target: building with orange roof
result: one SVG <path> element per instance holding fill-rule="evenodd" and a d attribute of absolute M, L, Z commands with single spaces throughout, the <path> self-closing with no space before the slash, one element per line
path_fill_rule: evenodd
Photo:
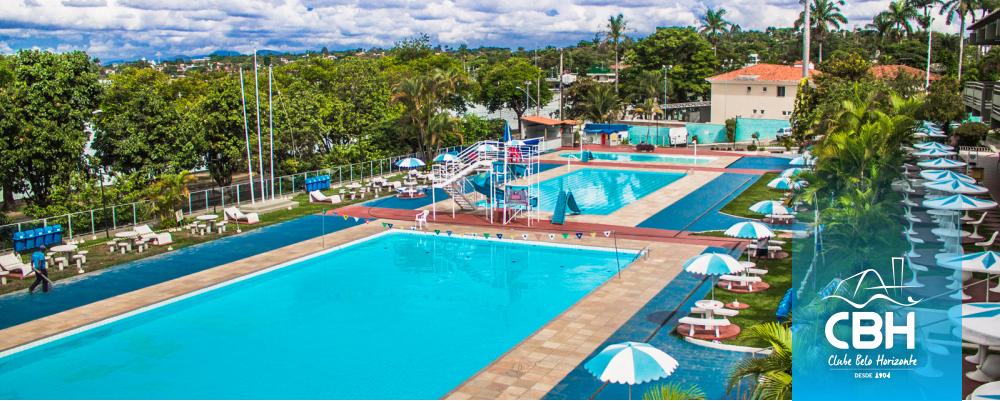
<path fill-rule="evenodd" d="M 521 139 L 526 140 L 538 138 L 547 143 L 547 148 L 552 148 L 564 146 L 563 140 L 569 141 L 567 146 L 573 146 L 573 129 L 579 122 L 572 120 L 558 120 L 537 116 L 526 116 L 521 118 L 521 123 L 524 131 Z"/>
<path fill-rule="evenodd" d="M 802 67 L 770 64 L 758 64 L 707 78 L 712 85 L 711 96 L 711 124 L 722 124 L 727 118 L 779 119 L 788 120 L 793 110 L 798 84 L 802 78 Z M 810 70 L 810 77 L 820 72 L 815 70 Z"/>
<path fill-rule="evenodd" d="M 890 80 L 895 78 L 900 72 L 904 72 L 909 75 L 914 76 L 922 80 L 924 80 L 927 76 L 926 71 L 905 65 L 880 65 L 871 67 L 869 70 L 875 78 L 885 80 Z M 932 80 L 936 80 L 940 78 L 940 75 L 931 72 L 929 79 Z M 921 84 L 921 90 L 923 87 Z"/>

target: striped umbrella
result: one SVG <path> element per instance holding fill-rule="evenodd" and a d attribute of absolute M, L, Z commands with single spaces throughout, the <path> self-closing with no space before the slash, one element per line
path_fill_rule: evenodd
<path fill-rule="evenodd" d="M 986 273 L 1000 274 L 1000 253 L 990 251 L 986 251 L 947 258 L 943 258 L 937 262 L 943 266 L 959 268 L 970 271 Z"/>
<path fill-rule="evenodd" d="M 454 162 L 459 160 L 454 154 L 450 153 L 446 153 L 439 155 L 432 160 L 435 162 Z"/>
<path fill-rule="evenodd" d="M 526 146 L 525 142 L 518 140 L 511 140 L 504 143 L 508 146 Z"/>
<path fill-rule="evenodd" d="M 928 149 L 953 150 L 953 147 L 936 142 L 925 142 L 921 143 L 915 144 L 912 146 L 917 149 L 922 149 L 920 150 Z"/>
<path fill-rule="evenodd" d="M 953 210 L 977 210 L 993 208 L 997 206 L 996 202 L 978 199 L 959 194 L 946 197 L 927 200 L 922 201 L 923 206 L 934 209 Z"/>
<path fill-rule="evenodd" d="M 395 166 L 402 168 L 416 168 L 421 167 L 426 165 L 422 160 L 415 158 L 406 158 L 397 162 Z"/>
<path fill-rule="evenodd" d="M 941 158 L 937 158 L 924 161 L 917 163 L 919 167 L 936 168 L 954 168 L 961 167 L 967 164 L 964 162 Z"/>
<path fill-rule="evenodd" d="M 771 188 L 782 189 L 790 189 L 797 190 L 802 188 L 805 181 L 792 181 L 790 178 L 780 177 L 772 180 L 766 185 Z"/>
<path fill-rule="evenodd" d="M 957 179 L 933 181 L 923 183 L 922 185 L 927 188 L 947 192 L 963 194 L 982 194 L 988 192 L 987 188 Z"/>
<path fill-rule="evenodd" d="M 958 154 L 952 151 L 933 148 L 922 150 L 914 153 L 915 156 L 929 157 L 952 156 Z"/>
<path fill-rule="evenodd" d="M 763 238 L 776 236 L 774 232 L 762 223 L 755 221 L 748 221 L 735 224 L 724 232 L 724 235 L 737 238 L 759 239 Z"/>
<path fill-rule="evenodd" d="M 807 163 L 807 159 L 803 157 L 796 157 L 789 162 L 790 165 L 806 165 Z"/>
<path fill-rule="evenodd" d="M 800 168 L 795 167 L 797 168 L 788 168 L 781 172 L 780 177 L 787 177 L 785 178 L 791 177 L 802 172 L 807 170 Z"/>
<path fill-rule="evenodd" d="M 950 180 L 958 180 L 970 183 L 976 183 L 975 179 L 966 175 L 961 174 L 946 170 L 925 170 L 918 173 L 922 178 L 933 181 Z"/>
<path fill-rule="evenodd" d="M 699 255 L 684 263 L 683 267 L 687 272 L 704 275 L 714 275 L 716 276 L 737 273 L 746 270 L 738 261 L 728 254 L 712 253 Z M 712 298 L 714 301 L 714 291 L 715 285 L 712 286 Z"/>
<path fill-rule="evenodd" d="M 769 201 L 761 201 L 751 206 L 748 210 L 761 214 L 792 214 L 791 210 L 784 206 L 781 202 L 768 200 Z"/>
<path fill-rule="evenodd" d="M 499 151 L 497 147 L 491 144 L 481 144 L 483 145 L 479 145 L 476 149 L 476 152 L 494 152 Z"/>
<path fill-rule="evenodd" d="M 585 369 L 602 381 L 629 385 L 629 398 L 631 398 L 630 386 L 656 380 L 670 376 L 679 365 L 676 360 L 662 351 L 645 343 L 626 342 L 609 346 L 584 365 Z"/>

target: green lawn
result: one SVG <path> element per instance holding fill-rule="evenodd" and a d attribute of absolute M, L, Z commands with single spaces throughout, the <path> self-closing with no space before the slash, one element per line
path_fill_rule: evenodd
<path fill-rule="evenodd" d="M 141 253 L 133 252 L 123 255 L 119 253 L 110 253 L 106 245 L 107 239 L 87 240 L 78 246 L 80 250 L 88 249 L 87 262 L 83 267 L 87 273 L 169 252 L 166 246 L 150 246 L 148 251 Z M 243 231 L 250 231 L 271 225 L 332 209 L 371 200 L 370 196 L 365 199 L 347 200 L 335 205 L 316 203 L 309 203 L 307 194 L 300 194 L 292 199 L 299 202 L 299 207 L 289 210 L 282 210 L 260 215 L 261 222 L 251 225 L 239 225 Z M 175 250 L 236 234 L 236 224 L 229 224 L 226 233 L 219 234 L 215 233 L 203 236 L 190 234 L 190 230 L 170 233 L 175 243 L 169 245 Z M 0 295 L 28 288 L 33 281 L 34 277 L 22 280 L 8 279 L 7 285 L 0 286 Z M 75 264 L 61 271 L 53 267 L 48 268 L 49 277 L 52 281 L 56 281 L 77 276 Z M 322 192 L 330 195 L 338 193 L 338 186 Z M 389 181 L 399 181 L 402 176 L 389 177 Z M 23 254 L 22 259 L 26 261 L 30 258 L 30 254 Z M 217 211 L 204 213 L 223 214 L 220 207 Z M 161 231 L 154 227 L 155 231 Z"/>
<path fill-rule="evenodd" d="M 768 182 L 778 177 L 778 173 L 766 173 L 757 181 L 721 209 L 720 212 L 739 217 L 743 217 L 751 219 L 762 219 L 763 215 L 749 211 L 749 207 L 762 200 L 776 200 L 784 196 L 784 190 L 778 190 L 766 187 Z"/>

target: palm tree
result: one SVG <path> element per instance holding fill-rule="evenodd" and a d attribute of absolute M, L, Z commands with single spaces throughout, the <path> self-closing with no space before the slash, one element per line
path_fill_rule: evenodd
<path fill-rule="evenodd" d="M 586 97 L 585 112 L 586 117 L 596 123 L 610 123 L 617 117 L 622 107 L 622 102 L 616 93 L 614 93 L 609 85 L 598 85 L 591 89 Z"/>
<path fill-rule="evenodd" d="M 635 107 L 634 112 L 639 114 L 645 119 L 651 119 L 652 115 L 653 115 L 661 111 L 655 99 L 656 98 L 646 98 L 644 102 Z M 647 124 L 647 130 L 646 143 L 649 143 L 650 124 Z"/>
<path fill-rule="evenodd" d="M 186 184 L 197 179 L 186 170 L 184 170 L 176 174 L 171 174 L 163 176 L 160 180 L 153 184 L 151 193 L 145 197 L 154 203 L 156 212 L 163 222 L 171 221 L 174 212 L 174 208 L 186 201 L 190 194 Z"/>
<path fill-rule="evenodd" d="M 410 132 L 399 139 L 416 138 L 419 149 L 428 159 L 440 145 L 442 138 L 453 133 L 447 120 L 442 120 L 439 112 L 442 107 L 442 102 L 457 91 L 458 86 L 466 82 L 467 78 L 455 70 L 447 70 L 435 69 L 425 76 L 404 79 L 393 86 L 390 102 L 395 105 L 403 106 L 403 119 Z"/>
<path fill-rule="evenodd" d="M 703 400 L 707 399 L 703 391 L 696 385 L 691 385 L 686 388 L 677 383 L 664 384 L 657 385 L 648 390 L 643 396 L 643 400 Z"/>
<path fill-rule="evenodd" d="M 873 17 L 873 22 L 866 25 L 865 28 L 870 29 L 874 31 L 876 44 L 876 48 L 881 51 L 886 37 L 891 37 L 895 31 L 894 24 L 887 16 L 884 11 Z"/>
<path fill-rule="evenodd" d="M 836 29 L 840 29 L 841 24 L 845 24 L 849 21 L 841 12 L 839 6 L 845 4 L 844 0 L 815 0 L 810 7 L 810 23 L 812 24 L 813 36 L 819 44 L 819 63 L 823 60 L 822 53 L 823 43 L 831 28 Z M 804 12 L 802 12 L 793 26 L 796 29 L 800 29 L 804 24 Z M 804 0 L 799 2 L 804 4 Z"/>
<path fill-rule="evenodd" d="M 748 399 L 759 399 L 778 400 L 791 399 L 792 391 L 792 334 L 789 329 L 776 323 L 766 323 L 751 327 L 740 335 L 741 340 L 754 340 L 768 342 L 773 352 L 768 356 L 745 359 L 734 365 L 727 379 L 727 395 L 744 379 L 749 379 L 751 395 Z"/>
<path fill-rule="evenodd" d="M 732 24 L 724 19 L 727 10 L 720 7 L 717 11 L 709 7 L 705 14 L 699 17 L 698 20 L 701 24 L 700 33 L 704 34 L 713 45 L 713 52 L 717 55 L 717 46 L 721 36 L 730 32 Z"/>
<path fill-rule="evenodd" d="M 634 93 L 639 99 L 648 99 L 646 98 L 660 99 L 665 88 L 668 96 L 672 90 L 672 82 L 666 81 L 662 70 L 643 70 L 635 80 Z"/>
<path fill-rule="evenodd" d="M 941 15 L 947 15 L 946 20 L 946 25 L 951 25 L 956 14 L 960 21 L 958 72 L 957 77 L 959 82 L 961 82 L 961 78 L 964 54 L 964 37 L 966 17 L 968 15 L 974 19 L 973 11 L 978 7 L 978 0 L 948 0 L 942 3 Z"/>
<path fill-rule="evenodd" d="M 906 36 L 911 36 L 913 29 L 910 20 L 918 19 L 918 15 L 916 9 L 903 0 L 891 2 L 888 9 L 883 12 L 888 20 L 892 22 L 894 27 L 900 32 L 905 32 Z"/>
<path fill-rule="evenodd" d="M 929 30 L 931 22 L 930 12 L 936 4 L 941 4 L 941 0 L 905 0 L 910 7 L 923 10 L 922 14 L 916 18 L 918 25 L 924 30 Z"/>
<path fill-rule="evenodd" d="M 618 47 L 621 42 L 632 40 L 626 34 L 631 30 L 628 27 L 628 21 L 624 19 L 622 14 L 609 17 L 608 22 L 604 29 L 603 34 L 605 43 L 610 42 L 614 43 L 615 63 L 613 67 L 615 70 L 615 92 L 618 93 L 618 77 L 620 68 L 619 64 L 620 62 L 618 57 L 619 51 Z"/>

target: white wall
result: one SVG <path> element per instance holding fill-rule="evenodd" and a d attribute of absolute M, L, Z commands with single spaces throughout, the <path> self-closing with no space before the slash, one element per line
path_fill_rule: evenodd
<path fill-rule="evenodd" d="M 711 124 L 723 124 L 726 119 L 738 117 L 747 118 L 778 119 L 788 119 L 794 107 L 794 101 L 797 91 L 797 82 L 727 81 L 729 82 L 712 82 L 711 101 Z M 778 87 L 785 87 L 785 93 L 783 97 L 778 97 Z"/>

